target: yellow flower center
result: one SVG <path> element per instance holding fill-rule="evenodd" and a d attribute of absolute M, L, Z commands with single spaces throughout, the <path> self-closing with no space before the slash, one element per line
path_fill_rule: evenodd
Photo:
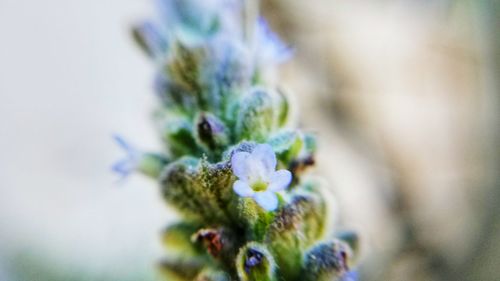
<path fill-rule="evenodd" d="M 265 191 L 267 189 L 268 185 L 268 183 L 260 180 L 255 182 L 251 185 L 251 188 L 255 191 Z"/>

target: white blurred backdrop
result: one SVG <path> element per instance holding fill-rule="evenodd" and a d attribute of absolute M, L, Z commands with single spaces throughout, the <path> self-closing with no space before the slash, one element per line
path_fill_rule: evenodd
<path fill-rule="evenodd" d="M 150 87 L 153 69 L 142 53 L 138 51 L 129 36 L 130 25 L 148 15 L 149 1 L 125 0 L 94 0 L 80 1 L 56 0 L 40 1 L 18 0 L 0 0 L 0 280 L 14 280 L 26 278 L 38 266 L 45 268 L 64 268 L 64 273 L 49 273 L 68 277 L 79 272 L 91 272 L 93 281 L 110 275 L 114 281 L 140 276 L 143 281 L 153 274 L 152 268 L 160 253 L 158 234 L 169 213 L 160 199 L 155 184 L 143 178 L 133 176 L 120 185 L 110 169 L 111 163 L 123 155 L 111 139 L 113 133 L 122 134 L 140 147 L 156 148 L 155 136 L 148 117 L 154 98 Z M 25 275 L 18 277 L 12 275 L 19 271 Z"/>

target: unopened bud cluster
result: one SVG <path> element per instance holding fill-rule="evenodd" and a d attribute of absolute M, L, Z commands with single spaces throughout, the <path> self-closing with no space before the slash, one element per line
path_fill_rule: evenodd
<path fill-rule="evenodd" d="M 161 235 L 167 254 L 159 266 L 166 280 L 256 281 L 287 280 L 340 280 L 352 270 L 358 237 L 351 232 L 336 237 L 327 226 L 329 201 L 325 186 L 314 180 L 306 180 L 302 176 L 313 163 L 316 145 L 315 136 L 299 130 L 290 123 L 290 104 L 288 98 L 268 78 L 279 64 L 290 57 L 290 49 L 271 32 L 263 19 L 259 18 L 254 22 L 242 21 L 243 3 L 237 0 L 159 0 L 158 5 L 159 16 L 157 22 L 144 22 L 133 30 L 134 38 L 156 65 L 155 90 L 160 102 L 154 114 L 155 123 L 165 146 L 164 152 L 146 153 L 133 148 L 121 138 L 117 137 L 117 141 L 127 152 L 125 159 L 116 163 L 114 169 L 123 176 L 136 171 L 158 180 L 164 200 L 179 211 L 182 220 L 167 227 Z"/>

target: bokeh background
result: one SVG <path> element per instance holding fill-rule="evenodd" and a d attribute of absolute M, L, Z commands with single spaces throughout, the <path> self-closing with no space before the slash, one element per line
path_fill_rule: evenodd
<path fill-rule="evenodd" d="M 312 172 L 326 176 L 337 196 L 336 219 L 340 228 L 357 229 L 362 235 L 362 256 L 359 271 L 362 280 L 500 280 L 500 72 L 500 2 L 493 0 L 422 0 L 311 0 L 307 1 L 263 0 L 260 8 L 276 30 L 295 50 L 295 59 L 282 67 L 282 86 L 296 100 L 299 124 L 316 132 L 320 138 L 318 167 Z M 154 182 L 135 175 L 121 183 L 110 171 L 110 164 L 122 155 L 110 137 L 118 132 L 141 148 L 154 149 L 160 147 L 149 117 L 155 101 L 151 88 L 153 67 L 130 40 L 129 26 L 152 13 L 152 1 L 126 0 L 45 0 L 0 0 L 0 280 L 12 281 L 103 280 L 155 280 L 154 264 L 163 254 L 158 235 L 162 227 L 175 218 L 175 213 L 162 203 Z"/>

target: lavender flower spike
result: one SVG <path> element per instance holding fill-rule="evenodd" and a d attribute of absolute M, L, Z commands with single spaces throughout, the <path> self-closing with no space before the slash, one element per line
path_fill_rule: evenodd
<path fill-rule="evenodd" d="M 153 117 L 163 145 L 161 151 L 154 152 L 135 149 L 121 138 L 114 136 L 117 143 L 126 151 L 126 155 L 112 167 L 123 178 L 133 172 L 143 174 L 158 183 L 163 200 L 178 211 L 182 221 L 169 226 L 162 234 L 162 242 L 170 252 L 161 264 L 161 273 L 165 279 L 239 281 L 352 281 L 354 273 L 347 274 L 355 265 L 358 241 L 356 233 L 335 231 L 329 228 L 331 192 L 323 192 L 329 187 L 314 177 L 303 177 L 315 161 L 316 137 L 298 128 L 291 122 L 293 103 L 279 85 L 278 67 L 293 55 L 293 49 L 271 30 L 268 24 L 259 14 L 259 0 L 154 0 L 157 4 L 158 17 L 137 25 L 134 35 L 138 43 L 154 63 L 157 80 L 155 86 L 159 99 Z"/>
<path fill-rule="evenodd" d="M 260 144 L 255 147 L 252 153 L 244 152 L 238 152 L 233 155 L 231 159 L 232 171 L 239 179 L 233 184 L 233 189 L 240 197 L 251 197 L 263 208 L 269 211 L 275 210 L 278 205 L 278 200 L 276 192 L 285 190 L 291 182 L 292 176 L 288 170 L 281 170 L 275 171 L 277 163 L 276 156 L 270 145 L 266 144 Z"/>

